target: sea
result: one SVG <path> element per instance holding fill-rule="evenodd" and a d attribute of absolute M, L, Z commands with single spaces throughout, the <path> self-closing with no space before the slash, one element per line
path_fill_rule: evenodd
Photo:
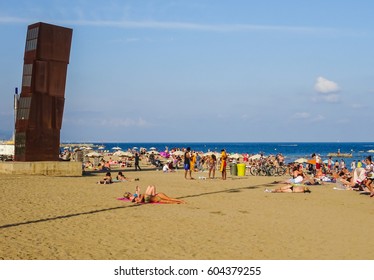
<path fill-rule="evenodd" d="M 189 147 L 193 150 L 199 152 L 219 152 L 224 148 L 228 153 L 251 154 L 256 154 L 261 153 L 266 156 L 273 155 L 280 153 L 284 155 L 286 163 L 295 161 L 297 159 L 303 157 L 309 159 L 313 153 L 320 154 L 323 160 L 327 160 L 329 153 L 351 153 L 353 157 L 349 158 L 332 157 L 334 161 L 343 159 L 348 166 L 353 160 L 359 161 L 364 159 L 370 155 L 374 155 L 374 142 L 286 142 L 201 142 L 162 142 L 154 143 L 150 142 L 144 143 L 130 142 L 118 143 L 112 142 L 110 143 L 92 143 L 95 147 L 104 146 L 106 150 L 112 151 L 114 148 L 118 147 L 125 151 L 129 149 L 137 149 L 144 148 L 148 150 L 154 148 L 159 152 L 176 148 L 185 148 Z"/>

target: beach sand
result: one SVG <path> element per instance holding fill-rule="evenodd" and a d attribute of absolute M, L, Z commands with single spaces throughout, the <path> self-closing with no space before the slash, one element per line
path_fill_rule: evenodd
<path fill-rule="evenodd" d="M 374 228 L 372 224 L 374 213 L 374 199 L 353 191 L 333 191 L 334 184 L 311 187 L 312 194 L 284 193 L 265 193 L 263 189 L 277 187 L 269 184 L 280 177 L 259 177 L 249 176 L 232 178 L 228 173 L 228 179 L 198 180 L 199 175 L 207 177 L 207 173 L 194 173 L 195 180 L 184 180 L 184 170 L 169 174 L 154 170 L 134 171 L 130 169 L 124 173 L 131 178 L 139 178 L 139 181 L 123 182 L 106 185 L 95 184 L 104 174 L 93 173 L 80 177 L 58 177 L 11 175 L 0 175 L 1 202 L 0 207 L 0 259 L 85 260 L 156 260 L 198 260 L 254 259 L 263 260 L 315 260 L 374 259 Z M 126 191 L 134 191 L 136 184 L 143 188 L 151 184 L 155 185 L 158 191 L 185 200 L 188 204 L 178 205 L 145 204 L 139 205 L 117 200 Z"/>

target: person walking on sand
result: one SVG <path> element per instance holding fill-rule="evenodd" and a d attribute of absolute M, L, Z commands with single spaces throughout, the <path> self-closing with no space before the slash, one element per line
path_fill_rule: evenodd
<path fill-rule="evenodd" d="M 187 147 L 187 148 L 184 154 L 184 167 L 185 173 L 184 175 L 185 179 L 189 179 L 187 177 L 187 174 L 189 174 L 189 178 L 192 179 L 191 162 L 191 156 L 190 147 Z"/>
<path fill-rule="evenodd" d="M 137 151 L 135 154 L 135 170 L 136 172 L 139 168 L 139 171 L 141 171 L 141 169 L 139 165 L 140 159 L 139 154 Z"/>
<path fill-rule="evenodd" d="M 227 174 L 226 170 L 227 162 L 227 155 L 225 149 L 222 149 L 221 152 L 221 160 L 220 171 L 222 174 L 222 180 L 226 180 Z"/>

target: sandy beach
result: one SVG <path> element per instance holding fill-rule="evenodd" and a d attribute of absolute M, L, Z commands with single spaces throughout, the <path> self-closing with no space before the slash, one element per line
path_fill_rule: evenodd
<path fill-rule="evenodd" d="M 182 170 L 172 173 L 151 170 L 135 171 L 129 169 L 124 171 L 126 176 L 140 181 L 122 182 L 106 185 L 95 184 L 104 174 L 91 173 L 81 177 L 57 177 L 14 175 L 0 175 L 1 202 L 0 207 L 0 259 L 85 260 L 134 260 L 138 259 L 149 260 L 159 259 L 194 260 L 256 259 L 261 260 L 321 260 L 330 259 L 339 260 L 374 259 L 374 229 L 371 225 L 374 212 L 374 200 L 353 191 L 338 191 L 333 189 L 334 185 L 312 186 L 310 194 L 285 193 L 277 194 L 264 192 L 264 188 L 275 188 L 270 183 L 280 177 L 230 177 L 225 181 L 219 179 L 199 180 L 199 176 L 207 177 L 207 173 L 194 173 L 195 180 L 185 180 Z M 175 205 L 147 204 L 139 205 L 117 200 L 126 191 L 133 191 L 138 184 L 142 189 L 151 184 L 155 185 L 159 191 L 173 197 L 185 200 L 187 204 Z"/>

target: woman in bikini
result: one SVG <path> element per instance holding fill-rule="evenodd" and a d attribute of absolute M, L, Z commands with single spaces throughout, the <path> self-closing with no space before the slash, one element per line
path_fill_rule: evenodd
<path fill-rule="evenodd" d="M 124 197 L 129 198 L 132 202 L 141 203 L 149 203 L 154 202 L 152 203 L 173 204 L 185 204 L 186 202 L 178 199 L 172 198 L 163 193 L 157 193 L 156 190 L 155 186 L 152 185 L 148 186 L 144 194 L 139 194 L 141 189 L 137 186 L 136 192 L 133 196 L 129 193 L 125 193 Z"/>
<path fill-rule="evenodd" d="M 307 187 L 303 186 L 299 186 L 285 185 L 273 190 L 265 189 L 265 192 L 276 193 L 311 193 L 311 190 Z"/>

